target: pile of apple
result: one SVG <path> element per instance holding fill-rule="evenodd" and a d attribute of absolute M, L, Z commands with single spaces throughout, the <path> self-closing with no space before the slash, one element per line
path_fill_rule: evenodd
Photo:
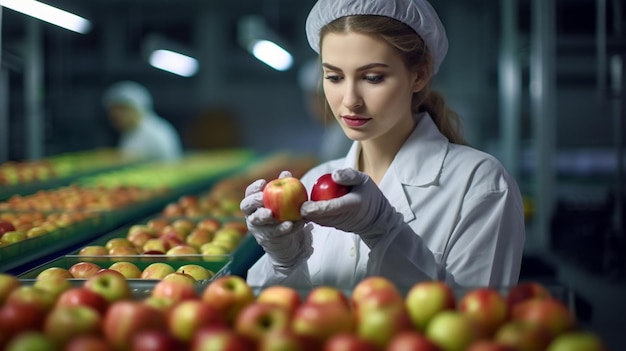
<path fill-rule="evenodd" d="M 218 176 L 223 173 L 240 167 L 250 156 L 248 152 L 243 152 L 236 150 L 223 150 L 189 154 L 175 161 L 169 162 L 162 162 L 158 161 L 140 164 L 100 173 L 95 175 L 81 178 L 79 183 L 89 186 L 117 187 L 122 186 L 138 186 L 156 189 L 167 188 L 171 189 L 199 182 L 205 182 L 212 177 Z"/>
<path fill-rule="evenodd" d="M 33 194 L 24 196 L 18 195 L 14 195 L 4 202 L 0 202 L 0 210 L 29 211 L 46 211 L 61 210 L 65 211 L 84 210 L 113 210 L 118 209 L 141 202 L 149 200 L 164 194 L 165 189 L 150 189 L 137 186 L 121 186 L 112 188 L 98 187 L 87 187 L 76 184 L 48 190 L 41 190 Z"/>
<path fill-rule="evenodd" d="M 123 156 L 115 149 L 103 148 L 78 152 L 66 153 L 35 161 L 10 161 L 0 164 L 0 186 L 12 186 L 45 181 L 73 176 L 83 173 L 129 164 L 133 160 Z"/>
<path fill-rule="evenodd" d="M 92 218 L 96 216 L 96 213 L 69 212 L 58 213 L 26 212 L 5 212 L 0 214 L 0 247 L 24 241 L 24 240 L 44 235 Z"/>
<path fill-rule="evenodd" d="M 173 276 L 186 279 L 193 283 L 202 283 L 212 278 L 216 273 L 200 264 L 189 263 L 181 265 L 176 268 L 170 263 L 166 262 L 154 262 L 149 264 L 142 270 L 137 264 L 131 261 L 117 261 L 104 263 L 100 262 L 83 261 L 79 261 L 66 268 L 53 266 L 42 270 L 36 275 L 36 280 L 59 279 L 88 279 L 100 273 L 104 270 L 112 270 L 118 272 L 128 279 L 168 280 Z"/>
<path fill-rule="evenodd" d="M 56 279 L 37 280 L 34 285 L 25 286 L 13 276 L 0 273 L 0 345 L 6 345 L 6 350 L 122 350 L 142 351 L 189 350 L 195 351 L 251 350 L 397 351 L 402 350 L 458 351 L 535 350 L 560 351 L 605 351 L 602 341 L 596 334 L 578 327 L 574 316 L 565 304 L 551 295 L 548 289 L 536 282 L 521 283 L 505 292 L 489 288 L 474 288 L 457 297 L 448 285 L 435 281 L 417 283 L 403 294 L 390 280 L 375 276 L 364 279 L 349 292 L 330 286 L 318 286 L 306 292 L 287 286 L 276 285 L 258 289 L 249 286 L 242 277 L 231 275 L 219 277 L 201 289 L 186 279 L 161 280 L 144 296 L 136 296 L 122 275 L 110 270 L 104 270 L 75 287 Z"/>
<path fill-rule="evenodd" d="M 125 235 L 109 239 L 104 245 L 88 245 L 79 250 L 78 255 L 87 257 L 100 256 L 164 255 L 173 256 L 187 256 L 191 259 L 199 259 L 193 255 L 211 256 L 222 255 L 228 255 L 234 251 L 248 231 L 246 223 L 240 220 L 232 219 L 219 220 L 215 218 L 205 218 L 194 220 L 187 218 L 177 218 L 155 217 L 143 224 L 137 224 L 130 226 Z"/>
<path fill-rule="evenodd" d="M 44 181 L 56 177 L 56 172 L 50 163 L 44 160 L 40 161 L 29 161 L 19 162 L 11 161 L 0 164 L 0 186 L 13 186 L 19 184 L 29 183 L 39 181 Z"/>

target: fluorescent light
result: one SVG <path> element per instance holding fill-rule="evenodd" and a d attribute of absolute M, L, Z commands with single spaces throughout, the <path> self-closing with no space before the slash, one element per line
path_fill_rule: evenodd
<path fill-rule="evenodd" d="M 154 51 L 150 54 L 149 61 L 152 66 L 181 76 L 188 77 L 192 76 L 198 71 L 198 62 L 195 58 L 188 56 L 169 50 L 160 49 Z"/>
<path fill-rule="evenodd" d="M 267 40 L 259 40 L 253 44 L 251 51 L 254 56 L 259 60 L 273 68 L 279 71 L 284 71 L 289 69 L 293 63 L 293 59 L 290 53 L 275 43 Z"/>
<path fill-rule="evenodd" d="M 86 19 L 68 12 L 34 0 L 0 0 L 0 5 L 19 12 L 67 29 L 83 34 L 87 33 L 91 28 L 91 23 Z"/>

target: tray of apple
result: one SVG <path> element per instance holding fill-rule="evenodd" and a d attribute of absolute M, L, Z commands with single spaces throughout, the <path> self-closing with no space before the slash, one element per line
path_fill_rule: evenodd
<path fill-rule="evenodd" d="M 393 351 L 406 350 L 463 351 L 491 350 L 606 351 L 606 346 L 600 336 L 579 324 L 575 315 L 563 301 L 552 295 L 551 287 L 535 282 L 526 282 L 504 289 L 481 287 L 458 291 L 441 282 L 418 282 L 406 289 L 401 289 L 385 278 L 376 276 L 366 278 L 348 290 L 330 286 L 314 286 L 304 290 L 286 285 L 259 287 L 250 286 L 241 276 L 223 275 L 200 287 L 182 280 L 161 280 L 153 286 L 139 284 L 135 286 L 115 272 L 105 271 L 82 282 L 72 284 L 62 279 L 43 278 L 28 282 L 0 273 L 0 335 L 5 336 L 0 341 L 8 349 L 40 344 L 46 349 L 83 350 L 90 349 L 137 350 L 154 349 L 156 344 L 160 350 L 273 350 L 288 343 L 295 350 L 330 350 Z"/>
<path fill-rule="evenodd" d="M 62 212 L 24 211 L 19 212 L 11 211 L 0 212 L 0 271 L 5 272 L 30 262 L 54 253 L 62 249 L 87 240 L 95 228 L 99 228 L 102 224 L 102 217 L 96 213 L 88 213 L 76 211 Z"/>
<path fill-rule="evenodd" d="M 127 225 L 98 238 L 71 254 L 82 256 L 126 256 L 130 255 L 149 256 L 162 256 L 166 257 L 180 255 L 191 257 L 199 255 L 209 256 L 216 255 L 231 255 L 248 235 L 248 231 L 245 221 L 240 219 L 207 217 L 194 219 L 184 218 L 168 218 L 157 216 Z"/>
<path fill-rule="evenodd" d="M 232 261 L 232 257 L 228 255 L 216 255 L 208 257 L 188 256 L 167 257 L 163 256 L 122 256 L 114 258 L 99 256 L 86 257 L 82 256 L 66 255 L 40 265 L 17 276 L 19 278 L 25 280 L 39 280 L 51 278 L 57 279 L 82 280 L 88 279 L 104 271 L 112 270 L 120 274 L 131 282 L 138 282 L 149 287 L 160 280 L 179 279 L 184 279 L 198 285 L 203 286 L 216 277 L 230 273 L 230 265 Z"/>

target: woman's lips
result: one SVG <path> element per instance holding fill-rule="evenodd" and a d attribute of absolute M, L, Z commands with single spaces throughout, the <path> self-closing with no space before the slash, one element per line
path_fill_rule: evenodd
<path fill-rule="evenodd" d="M 357 127 L 362 126 L 369 122 L 371 118 L 367 118 L 356 116 L 342 116 L 343 119 L 346 124 L 347 125 L 351 127 Z"/>

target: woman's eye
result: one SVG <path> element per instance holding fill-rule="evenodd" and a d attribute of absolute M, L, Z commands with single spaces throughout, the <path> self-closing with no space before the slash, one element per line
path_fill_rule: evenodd
<path fill-rule="evenodd" d="M 336 75 L 328 75 L 324 78 L 332 82 L 338 82 L 341 78 L 340 76 Z"/>
<path fill-rule="evenodd" d="M 364 79 L 371 83 L 379 83 L 383 81 L 384 77 L 381 75 L 366 75 Z"/>

